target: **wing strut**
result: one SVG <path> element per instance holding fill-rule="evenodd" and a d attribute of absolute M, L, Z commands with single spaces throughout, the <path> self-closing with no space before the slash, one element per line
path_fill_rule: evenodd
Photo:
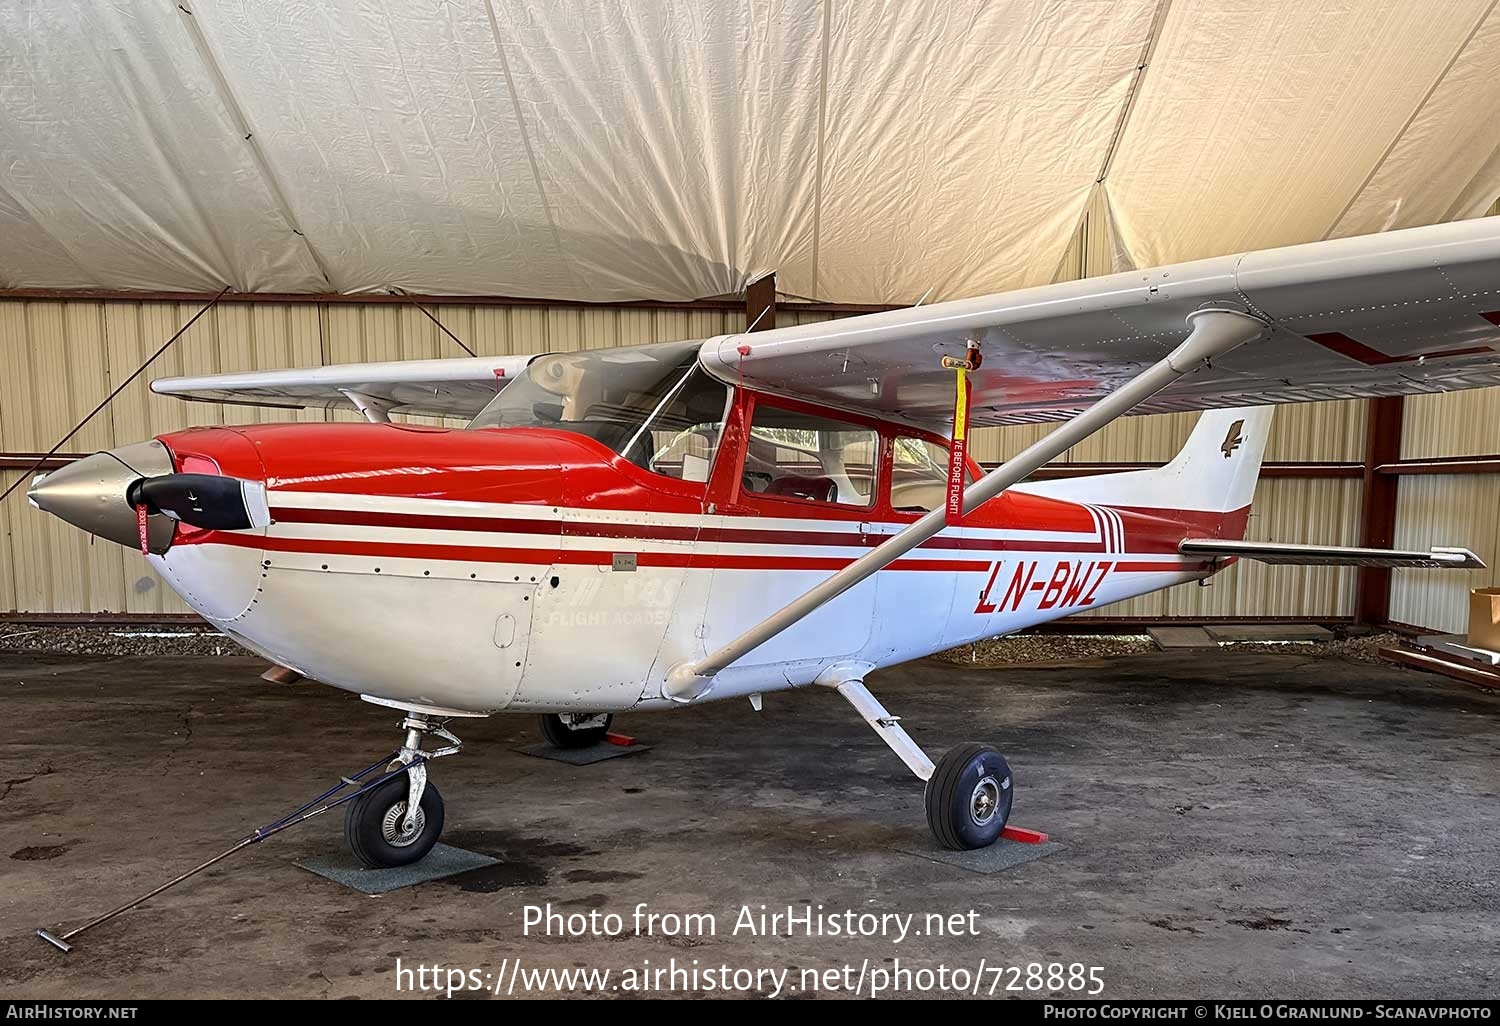
<path fill-rule="evenodd" d="M 1178 379 L 1228 351 L 1262 336 L 1267 328 L 1262 320 L 1236 310 L 1200 309 L 1187 316 L 1191 332 L 1171 353 L 995 470 L 976 481 L 963 494 L 964 513 L 993 498 Z M 748 653 L 943 530 L 948 525 L 946 505 L 932 511 L 701 660 L 679 662 L 670 669 L 662 686 L 662 696 L 682 704 L 705 696 L 711 689 L 716 675 Z"/>
<path fill-rule="evenodd" d="M 368 423 L 390 423 L 389 412 L 394 403 L 348 388 L 337 389 L 365 418 Z"/>

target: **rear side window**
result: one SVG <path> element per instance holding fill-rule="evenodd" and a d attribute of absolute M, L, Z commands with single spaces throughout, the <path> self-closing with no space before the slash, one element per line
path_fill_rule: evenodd
<path fill-rule="evenodd" d="M 891 506 L 905 512 L 927 512 L 942 506 L 946 498 L 947 476 L 949 453 L 948 447 L 922 438 L 906 436 L 894 439 L 891 491 Z M 972 476 L 965 467 L 965 485 L 972 483 Z"/>
<path fill-rule="evenodd" d="M 764 403 L 755 404 L 742 477 L 742 491 L 772 497 L 867 507 L 873 504 L 875 471 L 879 440 L 877 431 L 827 417 L 778 408 Z"/>

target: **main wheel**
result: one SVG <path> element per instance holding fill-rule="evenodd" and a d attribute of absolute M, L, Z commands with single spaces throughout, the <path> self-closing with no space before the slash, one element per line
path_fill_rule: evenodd
<path fill-rule="evenodd" d="M 444 825 L 444 804 L 441 795 L 430 779 L 425 786 L 411 830 L 405 829 L 406 806 L 409 795 L 409 779 L 405 773 L 389 780 L 349 803 L 345 819 L 345 838 L 352 852 L 369 868 L 385 868 L 409 865 L 423 858 L 438 840 Z"/>
<path fill-rule="evenodd" d="M 926 786 L 925 800 L 928 823 L 935 838 L 947 849 L 970 850 L 988 846 L 998 839 L 1009 817 L 1014 797 L 1014 779 L 1006 760 L 994 747 L 970 741 L 956 746 L 942 756 Z"/>
<path fill-rule="evenodd" d="M 554 747 L 566 749 L 589 748 L 603 742 L 612 721 L 612 715 L 604 715 L 601 720 L 597 714 L 546 714 L 539 716 L 540 728 L 545 741 Z"/>

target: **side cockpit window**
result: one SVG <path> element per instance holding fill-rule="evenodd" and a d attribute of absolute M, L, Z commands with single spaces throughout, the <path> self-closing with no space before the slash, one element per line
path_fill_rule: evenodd
<path fill-rule="evenodd" d="M 646 469 L 658 474 L 689 482 L 706 482 L 720 443 L 728 400 L 728 387 L 695 366 L 680 385 L 655 412 L 646 426 L 649 435 L 651 455 Z"/>
<path fill-rule="evenodd" d="M 741 484 L 742 492 L 786 499 L 860 506 L 872 506 L 879 437 L 876 431 L 823 416 L 804 413 L 758 402 L 754 409 Z"/>

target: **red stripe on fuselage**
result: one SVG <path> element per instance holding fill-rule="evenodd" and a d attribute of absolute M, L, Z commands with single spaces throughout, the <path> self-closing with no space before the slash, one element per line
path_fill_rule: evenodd
<path fill-rule="evenodd" d="M 1208 568 L 1208 562 L 1192 563 L 1156 562 L 1146 561 L 1125 561 L 1114 563 L 1114 570 L 1120 572 L 1137 572 L 1141 573 L 1195 571 Z"/>
<path fill-rule="evenodd" d="M 274 507 L 271 512 L 274 522 L 350 526 L 364 526 L 502 534 L 525 534 L 652 541 L 714 542 L 744 544 L 852 547 L 875 547 L 893 535 L 884 533 L 869 533 L 705 527 L 636 523 L 609 523 L 523 518 L 504 518 L 297 507 Z M 983 538 L 933 537 L 920 547 L 980 551 L 1008 550 L 1027 551 L 1100 551 L 1104 546 L 1098 542 L 1063 542 Z"/>
<path fill-rule="evenodd" d="M 609 551 L 517 548 L 295 538 L 216 532 L 195 544 L 218 543 L 270 551 L 487 563 L 518 563 L 536 565 L 610 565 L 616 553 Z M 637 566 L 767 570 L 839 570 L 849 565 L 854 560 L 836 557 L 731 555 L 679 552 L 637 552 Z M 888 569 L 954 572 L 980 572 L 990 568 L 987 562 L 964 560 L 912 559 L 895 561 Z"/>
<path fill-rule="evenodd" d="M 297 538 L 251 535 L 228 532 L 207 532 L 191 544 L 224 544 L 276 552 L 433 560 L 454 562 L 589 565 L 610 565 L 616 553 L 607 551 L 519 548 Z M 636 552 L 638 566 L 758 570 L 841 570 L 855 561 L 849 557 L 773 556 L 675 552 Z M 897 559 L 886 570 L 957 573 L 969 572 L 982 573 L 992 569 L 989 560 Z M 1140 562 L 1115 563 L 1117 572 L 1195 572 L 1208 568 L 1208 563 Z"/>

